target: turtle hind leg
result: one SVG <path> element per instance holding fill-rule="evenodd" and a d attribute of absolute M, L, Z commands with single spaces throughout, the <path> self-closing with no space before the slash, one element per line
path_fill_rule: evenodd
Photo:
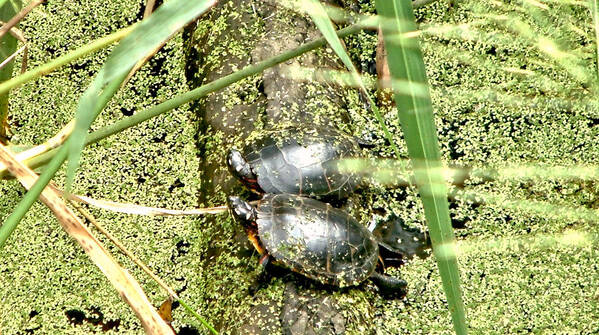
<path fill-rule="evenodd" d="M 388 297 L 399 297 L 405 295 L 406 292 L 405 289 L 407 286 L 407 281 L 382 274 L 375 272 L 368 278 L 373 281 L 375 285 L 379 288 L 381 295 Z"/>

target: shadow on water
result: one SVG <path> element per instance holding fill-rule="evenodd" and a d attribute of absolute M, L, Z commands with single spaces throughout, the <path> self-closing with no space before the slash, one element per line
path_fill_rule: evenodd
<path fill-rule="evenodd" d="M 104 316 L 100 309 L 96 307 L 91 307 L 88 314 L 81 310 L 75 309 L 70 309 L 64 312 L 65 314 L 71 324 L 77 326 L 84 325 L 82 324 L 87 323 L 101 328 L 101 330 L 105 332 L 111 330 L 118 330 L 121 321 L 117 319 L 118 320 L 104 320 Z"/>
<path fill-rule="evenodd" d="M 418 228 L 408 226 L 404 220 L 392 213 L 387 219 L 376 215 L 371 223 L 372 231 L 381 246 L 380 251 L 381 257 L 387 266 L 398 266 L 403 264 L 406 260 L 417 256 L 423 259 L 431 255 L 431 244 L 430 237 L 423 232 Z"/>

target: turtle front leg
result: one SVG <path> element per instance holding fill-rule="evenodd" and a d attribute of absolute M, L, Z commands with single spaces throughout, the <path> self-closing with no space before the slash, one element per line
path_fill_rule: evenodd
<path fill-rule="evenodd" d="M 264 287 L 268 285 L 272 277 L 269 270 L 272 257 L 268 253 L 264 253 L 261 257 L 259 263 L 261 268 L 260 272 L 257 277 L 254 285 L 249 288 L 249 294 L 253 296 L 259 290 Z"/>
<path fill-rule="evenodd" d="M 369 278 L 379 289 L 382 295 L 389 296 L 397 297 L 405 295 L 405 289 L 407 286 L 407 281 L 382 274 L 375 271 Z"/>
<path fill-rule="evenodd" d="M 260 275 L 266 274 L 269 272 L 268 269 L 269 266 L 271 262 L 271 258 L 272 258 L 266 251 L 261 257 L 259 261 L 260 267 L 261 265 L 261 270 Z"/>

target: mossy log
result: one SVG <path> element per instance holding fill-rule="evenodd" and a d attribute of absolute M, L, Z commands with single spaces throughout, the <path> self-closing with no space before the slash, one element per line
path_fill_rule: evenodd
<path fill-rule="evenodd" d="M 225 165 L 225 155 L 228 148 L 241 144 L 249 133 L 273 127 L 283 123 L 300 124 L 315 124 L 330 127 L 348 127 L 350 117 L 347 108 L 347 96 L 356 95 L 355 91 L 312 81 L 300 81 L 288 78 L 287 73 L 295 67 L 339 70 L 343 67 L 330 50 L 319 50 L 281 64 L 209 96 L 200 104 L 196 106 L 200 119 L 198 138 L 201 155 L 201 186 L 200 202 L 205 205 L 221 201 L 225 195 L 244 192 L 239 183 L 233 180 Z M 208 19 L 197 26 L 191 35 L 192 47 L 189 57 L 188 79 L 197 85 L 217 79 L 247 65 L 261 61 L 321 36 L 308 17 L 294 12 L 273 1 L 250 2 L 234 0 L 221 2 Z M 327 289 L 316 289 L 309 287 L 317 283 L 308 283 L 299 288 L 296 280 L 284 280 L 286 284 L 282 297 L 272 300 L 259 294 L 252 298 L 257 301 L 245 316 L 239 332 L 271 334 L 282 332 L 292 334 L 329 333 L 344 333 L 348 322 L 335 298 L 331 296 Z M 249 251 L 252 247 L 245 240 L 243 230 L 239 227 L 234 239 Z"/>

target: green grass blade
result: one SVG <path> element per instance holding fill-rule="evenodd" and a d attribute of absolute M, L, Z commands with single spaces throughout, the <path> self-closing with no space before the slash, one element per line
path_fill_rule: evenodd
<path fill-rule="evenodd" d="M 590 10 L 591 12 L 594 29 L 596 47 L 595 45 L 596 53 L 596 63 L 598 75 L 599 77 L 599 7 L 599 1 L 597 0 L 590 0 Z"/>
<path fill-rule="evenodd" d="M 80 102 L 78 113 L 78 127 L 73 133 L 66 144 L 55 155 L 47 168 L 40 176 L 38 180 L 17 206 L 15 210 L 5 221 L 0 230 L 0 248 L 4 245 L 6 240 L 52 178 L 69 154 L 78 159 L 86 137 L 87 130 L 97 115 L 105 106 L 119 87 L 131 68 L 157 45 L 148 46 L 149 37 L 139 36 L 149 32 L 154 32 L 155 26 L 166 23 L 171 23 L 170 28 L 166 33 L 162 33 L 160 37 L 167 38 L 173 33 L 176 26 L 183 27 L 186 22 L 177 22 L 170 17 L 165 19 L 164 15 L 173 15 L 173 8 L 185 12 L 182 17 L 191 20 L 207 9 L 213 4 L 214 0 L 198 2 L 194 2 L 192 6 L 184 0 L 169 1 L 167 5 L 161 7 L 167 14 L 157 15 L 161 8 L 149 19 L 135 29 L 141 29 L 152 23 L 152 28 L 146 28 L 139 32 L 130 34 L 128 42 L 124 40 L 115 50 L 94 81 L 85 93 Z M 129 51 L 138 56 L 138 59 L 127 59 Z M 73 156 L 73 147 L 75 147 L 75 155 Z M 140 50 L 133 46 L 139 46 Z"/>
<path fill-rule="evenodd" d="M 326 41 L 323 37 L 255 64 L 247 66 L 241 70 L 228 75 L 190 91 L 175 97 L 160 104 L 135 114 L 127 118 L 93 132 L 86 137 L 85 145 L 89 145 L 162 114 L 191 101 L 204 97 L 209 94 L 225 87 L 235 82 L 259 73 L 266 69 L 281 63 L 322 46 L 326 45 Z M 35 168 L 45 164 L 55 156 L 58 149 L 54 149 L 43 154 L 26 161 L 27 166 Z M 364 27 L 369 25 L 367 21 L 362 23 L 358 23 L 337 31 L 338 36 L 342 38 L 358 32 Z M 5 176 L 5 172 L 0 170 L 0 178 Z"/>
<path fill-rule="evenodd" d="M 322 46 L 326 44 L 326 40 L 322 38 L 308 43 L 258 63 L 245 68 L 169 100 L 151 108 L 135 114 L 128 118 L 102 128 L 88 135 L 85 140 L 84 144 L 90 144 L 157 116 L 188 102 L 203 97 L 212 92 L 216 91 L 242 79 L 261 72 L 275 65 Z M 17 207 L 0 228 L 0 249 L 19 222 L 67 157 L 67 152 L 64 145 L 58 149 L 55 149 L 26 162 L 28 166 L 36 167 L 42 165 L 50 160 L 50 162 L 38 180 Z M 362 30 L 362 24 L 356 24 L 336 32 L 341 38 Z M 117 88 L 111 88 L 105 88 L 107 93 Z M 110 97 L 105 96 L 102 100 L 106 103 Z"/>
<path fill-rule="evenodd" d="M 30 189 L 11 214 L 0 227 L 0 250 L 4 247 L 5 243 L 29 209 L 37 199 L 38 197 L 67 157 L 67 148 L 63 146 L 58 151 L 48 165 L 45 171 L 40 176 L 34 185 Z"/>
<path fill-rule="evenodd" d="M 54 156 L 44 171 L 19 203 L 15 209 L 0 227 L 0 249 L 2 248 L 13 231 L 32 205 L 36 201 L 43 190 L 50 181 L 66 159 L 68 155 L 68 146 L 64 145 L 59 148 Z M 103 108 L 111 98 L 112 94 L 105 93 L 98 97 L 99 105 Z M 106 91 L 111 92 L 115 90 L 120 86 L 120 82 L 114 81 L 111 85 L 107 87 Z"/>
<path fill-rule="evenodd" d="M 426 97 L 414 94 L 406 94 L 394 89 L 396 103 L 409 154 L 415 169 L 415 178 L 422 201 L 435 255 L 438 265 L 453 322 L 454 328 L 457 334 L 467 334 L 466 318 L 461 289 L 454 237 L 449 212 L 446 187 L 442 174 L 437 170 L 441 166 L 440 153 L 430 96 Z M 410 82 L 427 83 L 424 61 L 417 40 L 404 34 L 417 30 L 412 6 L 409 1 L 376 0 L 376 10 L 384 19 L 382 26 L 390 71 L 394 80 L 406 80 Z"/>
<path fill-rule="evenodd" d="M 218 334 L 218 332 L 208 323 L 192 308 L 184 301 L 180 299 L 178 299 L 179 304 L 181 305 L 191 314 L 198 320 L 213 334 Z"/>
<path fill-rule="evenodd" d="M 394 141 L 392 136 L 385 124 L 383 119 L 374 101 L 365 86 L 360 75 L 351 60 L 339 38 L 329 17 L 321 3 L 317 0 L 302 0 L 305 6 L 304 9 L 308 12 L 312 19 L 327 41 L 346 67 L 350 72 L 354 80 L 359 86 L 362 91 L 367 98 L 370 106 L 385 136 L 391 145 L 397 158 L 401 156 L 398 148 Z"/>
<path fill-rule="evenodd" d="M 89 44 L 68 53 L 40 66 L 34 69 L 28 71 L 7 81 L 0 84 L 0 94 L 6 93 L 12 89 L 27 82 L 48 74 L 58 68 L 75 60 L 107 46 L 123 38 L 129 34 L 136 25 L 133 25 L 118 31 L 114 33 L 99 39 Z"/>
<path fill-rule="evenodd" d="M 115 81 L 122 82 L 133 67 L 164 42 L 188 23 L 208 10 L 215 4 L 216 0 L 191 1 L 183 0 L 172 0 L 159 7 L 157 11 L 142 23 L 116 47 L 88 89 L 80 100 L 76 116 L 76 125 L 67 143 L 69 150 L 66 185 L 67 192 L 74 177 L 88 130 L 103 108 L 99 100 L 100 94 L 108 94 L 112 96 L 119 87 L 114 87 L 114 92 L 105 91 L 105 86 Z"/>
<path fill-rule="evenodd" d="M 4 94 L 0 94 L 0 141 L 8 137 L 8 101 L 9 97 L 8 92 Z M 5 34 L 0 40 L 0 63 L 16 52 L 17 48 L 17 39 L 10 34 Z M 0 21 L 7 22 L 21 9 L 21 1 L 19 0 L 8 2 L 3 2 L 0 6 Z M 0 70 L 0 83 L 9 80 L 12 76 L 15 61 L 14 59 L 2 67 Z"/>

